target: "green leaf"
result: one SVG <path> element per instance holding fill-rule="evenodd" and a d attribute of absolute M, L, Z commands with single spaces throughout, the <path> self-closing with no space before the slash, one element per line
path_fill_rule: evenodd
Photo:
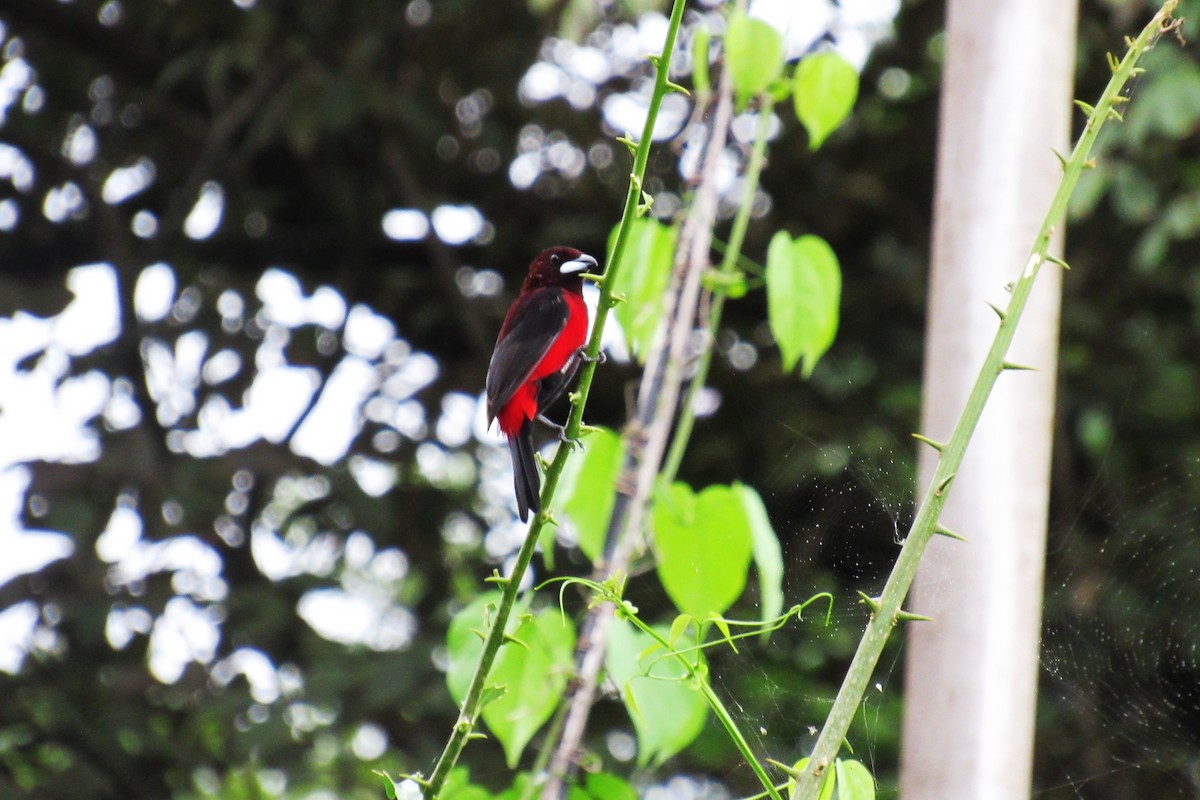
<path fill-rule="evenodd" d="M 656 497 L 653 510 L 654 546 L 658 559 L 657 569 L 659 578 L 671 600 L 682 613 L 698 618 L 723 613 L 743 592 L 752 548 L 751 533 L 740 494 L 729 486 L 710 486 L 697 495 L 686 484 L 677 483 Z"/>
<path fill-rule="evenodd" d="M 600 556 L 615 497 L 613 487 L 624 460 L 624 446 L 620 436 L 608 429 L 599 429 L 582 438 L 583 451 L 567 461 L 560 478 L 559 496 L 567 498 L 561 508 L 573 526 L 581 549 L 593 562 Z"/>
<path fill-rule="evenodd" d="M 769 325 L 780 348 L 784 370 L 791 371 L 803 357 L 802 375 L 808 378 L 820 357 L 825 353 L 833 342 L 837 332 L 841 289 L 841 273 L 836 255 L 824 240 L 816 236 L 806 235 L 794 240 L 784 231 L 779 231 L 772 239 L 768 247 L 766 273 Z"/>
<path fill-rule="evenodd" d="M 577 785 L 570 788 L 567 795 L 567 800 L 638 800 L 637 791 L 626 781 L 614 775 L 601 773 L 587 773 L 582 786 Z"/>
<path fill-rule="evenodd" d="M 849 115 L 854 105 L 858 93 L 859 76 L 854 67 L 833 51 L 825 51 L 805 57 L 798 64 L 794 75 L 793 98 L 796 114 L 808 133 L 811 150 L 817 150 L 830 134 L 838 128 Z"/>
<path fill-rule="evenodd" d="M 527 772 L 520 772 L 514 778 L 511 786 L 496 796 L 496 800 L 521 800 L 528 797 L 536 797 L 537 795 L 533 785 L 536 780 Z"/>
<path fill-rule="evenodd" d="M 836 770 L 827 770 L 824 776 L 820 791 L 818 795 L 818 800 L 831 800 L 834 791 L 836 779 Z M 796 762 L 793 766 L 794 772 L 799 773 L 803 772 L 810 760 L 807 756 Z M 796 782 L 794 777 L 789 779 L 788 784 L 788 790 L 789 794 L 793 794 Z"/>
<path fill-rule="evenodd" d="M 573 625 L 554 608 L 523 615 L 511 614 L 507 633 L 521 644 L 510 642 L 501 647 L 488 678 L 488 688 L 504 689 L 482 708 L 482 717 L 487 727 L 503 746 L 510 769 L 515 766 L 526 744 L 551 715 L 565 687 L 567 677 L 573 664 L 575 633 Z M 454 617 L 447 635 L 447 647 L 450 659 L 446 681 L 456 702 L 462 703 L 484 644 L 475 631 L 485 632 L 490 621 L 491 611 L 499 601 L 499 593 L 489 592 L 478 597 Z"/>
<path fill-rule="evenodd" d="M 755 489 L 739 482 L 734 484 L 733 488 L 740 498 L 751 536 L 753 557 L 759 579 L 761 619 L 765 621 L 778 617 L 783 610 L 784 596 L 782 588 L 783 570 L 782 554 L 778 538 L 770 522 L 764 503 Z"/>
<path fill-rule="evenodd" d="M 642 364 L 651 347 L 661 319 L 664 299 L 670 277 L 676 247 L 677 231 L 648 217 L 641 217 L 633 221 L 613 290 L 614 294 L 625 296 L 627 301 L 616 306 L 614 313 L 623 331 L 630 350 Z M 610 251 L 616 232 L 615 227 L 609 241 Z"/>
<path fill-rule="evenodd" d="M 782 35 L 765 21 L 748 17 L 742 13 L 734 13 L 730 19 L 725 38 L 725 53 L 739 107 L 744 107 L 749 100 L 765 92 L 776 78 L 781 74 L 784 62 L 784 43 Z"/>
<path fill-rule="evenodd" d="M 397 796 L 397 787 L 395 782 L 385 771 L 379 770 L 372 770 L 372 773 L 378 777 L 384 785 L 385 794 L 388 800 L 396 800 Z"/>
<path fill-rule="evenodd" d="M 844 760 L 840 759 L 835 762 L 838 800 L 876 800 L 876 789 L 875 782 L 869 771 L 862 763 L 855 760 Z"/>
<path fill-rule="evenodd" d="M 491 591 L 477 595 L 468 605 L 453 617 L 447 633 L 447 649 L 449 660 L 447 672 L 447 686 L 455 702 L 461 705 L 466 696 L 483 644 L 480 634 L 486 635 L 488 625 L 500 600 L 501 592 Z"/>
<path fill-rule="evenodd" d="M 439 794 L 439 800 L 492 800 L 493 795 L 483 787 L 470 783 L 468 767 L 456 767 L 449 774 L 442 790 Z"/>
<path fill-rule="evenodd" d="M 687 671 L 675 658 L 666 656 L 661 648 L 648 650 L 656 642 L 625 619 L 613 621 L 605 661 L 606 671 L 618 687 L 637 734 L 639 746 L 638 763 L 643 766 L 652 762 L 657 766 L 690 744 L 704 728 L 708 707 L 702 695 L 683 681 Z M 696 653 L 688 656 L 695 665 L 700 656 Z M 655 628 L 665 637 L 666 631 Z"/>

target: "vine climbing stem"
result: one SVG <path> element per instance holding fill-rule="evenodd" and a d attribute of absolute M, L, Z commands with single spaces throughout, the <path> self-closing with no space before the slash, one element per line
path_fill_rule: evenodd
<path fill-rule="evenodd" d="M 1063 218 L 1070 197 L 1084 169 L 1091 166 L 1089 155 L 1104 123 L 1110 118 L 1121 119 L 1117 106 L 1128 99 L 1120 93 L 1129 79 L 1143 70 L 1136 63 L 1160 35 L 1178 26 L 1171 18 L 1179 0 L 1167 0 L 1135 40 L 1129 40 L 1126 54 L 1119 62 L 1110 56 L 1111 78 L 1095 107 L 1076 101 L 1087 115 L 1086 125 L 1070 156 L 1062 158 L 1063 176 L 1020 274 L 1011 286 L 1011 297 L 1007 309 L 996 309 L 1000 325 L 963 410 L 948 441 L 942 443 L 920 435 L 918 440 L 935 448 L 939 454 L 937 466 L 882 594 L 876 598 L 864 597 L 872 616 L 805 768 L 798 777 L 791 795 L 792 800 L 816 800 L 825 782 L 825 774 L 835 760 L 861 702 L 879 658 L 895 624 L 920 619 L 902 610 L 902 603 L 912 583 L 920 558 L 933 534 L 957 536 L 937 523 L 968 445 L 996 381 L 1003 371 L 1026 369 L 1005 359 L 1041 266 L 1048 262 L 1067 268 L 1067 264 L 1049 253 L 1050 239 Z"/>

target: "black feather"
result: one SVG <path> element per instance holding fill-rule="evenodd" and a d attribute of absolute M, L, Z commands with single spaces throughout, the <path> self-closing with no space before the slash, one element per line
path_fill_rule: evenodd
<path fill-rule="evenodd" d="M 537 514 L 540 510 L 540 481 L 532 441 L 532 420 L 526 419 L 516 436 L 508 439 L 513 463 L 514 485 L 520 518 L 523 522 L 527 521 L 530 510 Z"/>
<path fill-rule="evenodd" d="M 490 363 L 486 381 L 486 390 L 489 422 L 494 418 L 522 384 L 524 384 L 566 326 L 570 310 L 560 288 L 543 288 L 521 296 L 509 311 Z"/>

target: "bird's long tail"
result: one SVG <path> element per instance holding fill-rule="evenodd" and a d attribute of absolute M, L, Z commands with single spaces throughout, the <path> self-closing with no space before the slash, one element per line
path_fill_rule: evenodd
<path fill-rule="evenodd" d="M 532 438 L 532 419 L 525 419 L 517 435 L 509 437 L 509 445 L 511 453 L 514 473 L 514 488 L 521 521 L 526 522 L 531 509 L 536 515 L 540 510 L 540 480 L 535 459 Z"/>

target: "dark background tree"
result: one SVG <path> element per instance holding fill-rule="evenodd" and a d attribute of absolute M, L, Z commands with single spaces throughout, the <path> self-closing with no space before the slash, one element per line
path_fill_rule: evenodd
<path fill-rule="evenodd" d="M 0 795 L 43 797 L 257 796 L 256 791 L 378 796 L 368 769 L 428 770 L 455 715 L 438 664 L 447 620 L 505 552 L 508 507 L 488 489 L 495 449 L 459 432 L 453 408 L 478 395 L 498 321 L 532 252 L 560 242 L 600 255 L 623 196 L 628 164 L 600 108 L 603 100 L 637 86 L 645 71 L 615 69 L 578 95 L 538 103 L 517 88 L 538 58 L 553 62 L 558 34 L 585 35 L 602 51 L 635 25 L 644 4 L 254 1 L 199 4 L 8 0 L 0 11 L 5 84 L 0 161 L 0 302 L 4 314 L 57 315 L 74 300 L 63 279 L 76 265 L 111 263 L 118 291 L 119 336 L 82 354 L 31 344 L 6 375 L 49 374 L 61 392 L 74 377 L 103 375 L 108 409 L 85 423 L 99 441 L 98 457 L 83 463 L 35 454 L 4 459 L 31 469 L 22 512 L 26 527 L 68 533 L 73 555 L 0 584 L 0 611 L 34 600 L 40 632 L 16 675 L 0 674 Z M 1194 796 L 1200 736 L 1200 625 L 1180 611 L 1196 607 L 1197 370 L 1200 71 L 1188 50 L 1161 44 L 1125 123 L 1108 134 L 1100 169 L 1081 191 L 1069 239 L 1054 488 L 1038 777 L 1043 797 Z M 840 599 L 834 628 L 807 628 L 739 659 L 718 655 L 713 670 L 775 758 L 801 755 L 834 690 L 863 617 L 850 598 L 881 583 L 910 504 L 919 382 L 942 6 L 909 2 L 866 66 L 856 117 L 815 156 L 788 118 L 764 178 L 767 220 L 751 226 L 746 252 L 761 255 L 772 230 L 815 231 L 833 243 L 846 273 L 840 339 L 808 384 L 780 372 L 759 296 L 731 305 L 712 382 L 722 404 L 701 422 L 683 471 L 694 482 L 740 479 L 760 489 L 782 541 L 791 596 L 832 588 Z M 212 439 L 224 409 L 238 410 L 270 361 L 313 370 L 281 403 L 299 404 L 288 430 L 233 443 Z M 1103 55 L 1141 22 L 1143 2 L 1084 4 L 1077 95 L 1093 96 L 1106 78 Z M 220 636 L 171 682 L 156 676 L 148 633 L 184 599 Z M 351 645 L 324 639 L 297 611 L 323 590 L 375 596 L 369 634 Z M 329 423 L 344 369 L 367 374 L 345 452 L 326 458 L 299 445 L 306 422 Z M 469 206 L 486 221 L 460 241 L 437 227 L 416 238 L 390 239 L 381 223 L 389 210 Z M 899 682 L 892 667 L 863 724 L 869 763 L 886 784 L 894 766 Z M 740 792 L 751 785 L 714 731 L 660 772 L 706 775 Z M 632 367 L 610 361 L 588 411 L 589 422 L 621 425 Z M 273 268 L 334 310 L 291 318 L 271 304 L 262 276 Z M 115 509 L 135 512 L 149 566 L 137 575 L 117 569 Z M 176 285 L 166 314 L 137 313 L 139 277 L 155 263 L 168 264 Z M 678 173 L 678 146 L 664 142 L 650 163 L 660 210 L 686 188 Z M 189 559 L 217 556 L 216 589 L 193 584 L 199 569 L 152 548 L 190 538 Z M 224 204 L 215 230 L 186 232 L 198 197 L 218 187 Z M 485 743 L 467 753 L 477 780 L 500 784 L 500 749 Z M 376 347 L 350 330 L 354 307 L 392 320 Z M 609 759 L 606 731 L 627 726 L 613 703 L 597 715 L 591 745 Z M 200 333 L 205 364 L 227 350 L 234 372 L 185 368 Z M 118 167 L 153 180 L 126 198 L 106 183 Z M 541 170 L 527 187 L 509 168 L 522 153 Z M 395 465 L 395 486 L 376 497 L 367 478 Z M 584 570 L 562 547 L 559 568 Z M 8 415 L 14 389 L 0 388 Z"/>

